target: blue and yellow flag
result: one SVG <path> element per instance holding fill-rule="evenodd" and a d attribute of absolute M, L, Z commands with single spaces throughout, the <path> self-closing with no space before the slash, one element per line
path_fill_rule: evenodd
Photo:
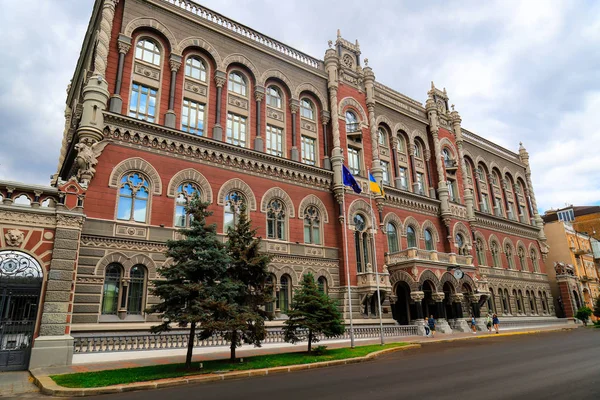
<path fill-rule="evenodd" d="M 369 172 L 369 181 L 370 191 L 374 193 L 381 194 L 379 195 L 384 196 L 384 192 L 383 187 L 378 184 L 373 175 Z"/>

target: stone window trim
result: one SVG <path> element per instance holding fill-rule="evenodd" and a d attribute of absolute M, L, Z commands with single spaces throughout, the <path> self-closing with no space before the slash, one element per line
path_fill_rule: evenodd
<path fill-rule="evenodd" d="M 346 117 L 346 111 L 351 111 L 355 113 L 359 126 L 359 130 L 363 128 L 368 128 L 368 118 L 366 113 L 363 107 L 357 100 L 352 97 L 345 97 L 339 101 L 338 105 L 339 115 L 339 119 L 345 123 Z"/>
<path fill-rule="evenodd" d="M 128 256 L 120 252 L 114 252 L 107 254 L 97 262 L 94 272 L 94 275 L 99 276 L 103 276 L 105 270 L 108 265 L 112 263 L 118 263 L 125 269 L 125 273 L 124 277 L 129 277 L 129 270 L 135 265 L 143 265 L 146 269 L 148 275 L 148 279 L 157 279 L 156 263 L 146 254 L 137 254 L 130 256 Z"/>
<path fill-rule="evenodd" d="M 151 225 L 152 207 L 152 185 L 146 174 L 140 172 L 135 170 L 131 170 L 124 173 L 119 180 L 119 184 L 117 191 L 114 213 L 114 220 L 121 223 L 137 225 Z M 121 191 L 127 185 L 131 186 L 132 181 L 128 178 L 136 176 L 147 184 L 136 188 L 132 188 L 132 194 L 129 196 L 124 196 Z M 129 218 L 119 218 L 120 206 L 122 198 L 131 198 L 131 203 L 129 209 Z M 136 206 L 136 201 L 145 201 L 145 216 L 143 221 L 136 220 L 135 210 Z M 144 199 L 143 197 L 139 197 L 139 189 L 141 189 L 145 186 L 147 190 L 147 197 Z M 122 182 L 124 180 L 127 182 Z"/>
<path fill-rule="evenodd" d="M 150 194 L 154 196 L 160 196 L 162 193 L 162 184 L 160 176 L 155 168 L 148 162 L 142 158 L 138 157 L 132 157 L 122 161 L 114 167 L 109 178 L 109 187 L 113 188 L 118 190 L 122 177 L 127 173 L 138 172 L 144 175 L 148 178 L 150 185 Z"/>
<path fill-rule="evenodd" d="M 192 51 L 185 55 L 183 62 L 184 74 L 184 79 L 188 79 L 192 81 L 200 83 L 204 85 L 209 86 L 208 82 L 211 75 L 211 66 L 207 59 L 200 53 L 195 51 Z M 200 78 L 198 78 L 188 75 L 188 70 L 191 71 L 195 70 L 197 68 L 191 60 L 197 59 L 201 63 L 200 72 Z M 202 71 L 204 71 L 204 81 L 202 78 Z"/>
<path fill-rule="evenodd" d="M 255 196 L 250 186 L 239 178 L 232 178 L 223 184 L 219 190 L 217 196 L 217 205 L 221 206 L 225 206 L 225 198 L 229 193 L 233 191 L 237 191 L 243 194 L 247 202 L 247 207 L 249 212 L 257 210 L 257 201 Z"/>
<path fill-rule="evenodd" d="M 147 32 L 144 32 L 135 37 L 135 45 L 133 49 L 133 56 L 135 60 L 151 66 L 155 68 L 161 68 L 165 57 L 165 51 L 164 46 L 157 36 Z M 143 55 L 148 54 L 153 55 L 153 61 L 148 61 L 143 58 L 138 58 L 138 49 Z M 152 44 L 156 47 L 156 51 L 150 49 L 146 46 L 140 46 L 140 42 L 148 42 Z M 155 58 L 159 57 L 156 63 Z"/>
<path fill-rule="evenodd" d="M 412 216 L 408 216 L 404 221 L 403 226 L 404 228 L 402 232 L 402 236 L 405 237 L 407 236 L 407 230 L 408 226 L 412 226 L 415 231 L 417 246 L 418 246 L 420 240 L 423 236 L 422 232 L 421 231 L 421 226 L 416 219 Z"/>
<path fill-rule="evenodd" d="M 168 198 L 176 198 L 178 187 L 185 182 L 195 183 L 200 190 L 200 198 L 203 202 L 212 203 L 213 201 L 213 194 L 211 186 L 207 179 L 198 171 L 192 168 L 187 168 L 187 169 L 180 171 L 173 176 L 169 182 L 166 193 Z"/>
<path fill-rule="evenodd" d="M 118 285 L 118 292 L 115 307 L 115 313 L 104 313 L 104 302 L 107 295 L 105 285 L 103 282 L 100 304 L 99 322 L 114 322 L 116 317 L 122 320 L 129 320 L 143 318 L 148 297 L 149 273 L 145 265 L 141 264 L 134 264 L 130 267 L 126 267 L 117 262 L 111 262 L 103 270 L 104 281 L 106 280 L 106 273 L 110 267 L 117 268 L 120 272 L 115 283 Z M 135 268 L 143 268 L 143 283 L 141 297 L 141 302 L 139 306 L 140 312 L 130 312 L 131 300 L 131 287 L 132 282 L 135 278 L 131 276 L 131 271 Z M 122 312 L 126 315 L 121 316 Z"/>
<path fill-rule="evenodd" d="M 188 214 L 185 209 L 189 205 L 190 201 L 194 198 L 195 194 L 199 194 L 200 199 L 202 196 L 201 190 L 195 182 L 188 181 L 184 181 L 180 186 L 182 191 L 178 190 L 178 194 L 175 199 L 174 206 L 174 221 L 173 226 L 177 228 L 189 228 L 193 219 L 191 214 Z M 178 223 L 178 216 L 183 217 L 183 223 Z M 183 196 L 182 202 L 179 202 L 180 199 L 179 196 Z M 182 213 L 178 214 L 178 211 L 182 211 Z"/>
<path fill-rule="evenodd" d="M 261 213 L 267 213 L 269 203 L 274 199 L 278 199 L 282 201 L 286 209 L 287 215 L 291 218 L 295 218 L 295 208 L 290 196 L 282 189 L 278 187 L 273 187 L 275 188 L 271 188 L 264 193 L 261 200 L 260 209 Z M 299 218 L 301 219 L 303 214 L 299 214 Z"/>
<path fill-rule="evenodd" d="M 329 218 L 327 210 L 324 204 L 320 198 L 313 194 L 309 194 L 302 199 L 298 207 L 298 215 L 297 213 L 299 219 L 303 219 L 305 210 L 309 207 L 312 206 L 316 207 L 319 212 L 322 225 L 329 223 Z"/>
<path fill-rule="evenodd" d="M 429 220 L 425 220 L 421 225 L 421 234 L 422 234 L 421 238 L 425 241 L 425 231 L 427 228 L 430 232 L 432 236 L 434 244 L 435 243 L 439 243 L 440 241 L 440 237 L 437 229 L 433 223 Z"/>

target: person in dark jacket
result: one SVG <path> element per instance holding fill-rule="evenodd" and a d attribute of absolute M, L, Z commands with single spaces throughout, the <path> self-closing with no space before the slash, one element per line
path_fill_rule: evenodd
<path fill-rule="evenodd" d="M 432 338 L 435 337 L 436 325 L 436 324 L 435 320 L 431 314 L 428 320 L 428 325 L 431 332 L 431 336 Z"/>

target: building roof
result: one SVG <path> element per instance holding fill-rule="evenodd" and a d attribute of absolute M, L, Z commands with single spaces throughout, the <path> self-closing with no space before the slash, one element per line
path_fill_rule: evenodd
<path fill-rule="evenodd" d="M 572 209 L 575 217 L 596 213 L 600 213 L 600 206 L 570 206 L 555 210 L 548 210 L 542 218 L 545 224 L 546 223 L 558 221 L 558 212 L 566 210 Z"/>

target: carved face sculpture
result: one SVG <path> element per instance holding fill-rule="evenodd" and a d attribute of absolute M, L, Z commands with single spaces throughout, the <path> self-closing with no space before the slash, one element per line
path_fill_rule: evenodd
<path fill-rule="evenodd" d="M 22 243 L 24 239 L 24 232 L 21 231 L 16 229 L 12 229 L 7 231 L 5 235 L 6 245 L 11 246 L 20 246 Z"/>

